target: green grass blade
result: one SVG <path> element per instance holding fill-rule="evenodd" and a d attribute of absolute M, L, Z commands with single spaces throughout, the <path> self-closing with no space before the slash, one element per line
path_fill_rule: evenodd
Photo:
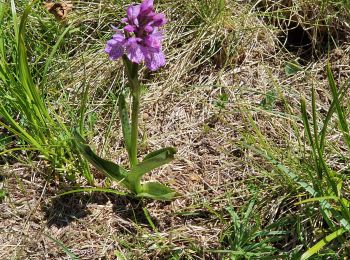
<path fill-rule="evenodd" d="M 75 189 L 58 194 L 57 197 L 62 196 L 64 196 L 76 193 L 89 192 L 98 192 L 109 193 L 117 195 L 121 195 L 123 196 L 127 195 L 126 193 L 122 192 L 112 189 L 102 188 L 95 187 L 93 188 L 81 188 Z"/>
<path fill-rule="evenodd" d="M 304 253 L 301 257 L 300 259 L 303 260 L 305 260 L 309 258 L 318 252 L 326 245 L 334 239 L 340 236 L 347 231 L 345 228 L 341 228 L 337 230 L 324 238 L 318 242 Z"/>
<path fill-rule="evenodd" d="M 315 156 L 317 152 L 318 157 L 314 156 L 317 173 L 320 179 L 322 179 L 322 169 L 320 165 L 320 161 L 317 159 L 320 158 L 323 156 L 320 149 L 319 139 L 318 126 L 317 117 L 316 98 L 315 93 L 315 89 L 316 88 L 312 87 L 312 117 L 313 129 L 314 149 L 316 149 L 316 151 L 313 151 L 313 152 Z"/>
<path fill-rule="evenodd" d="M 159 232 L 154 223 L 152 220 L 152 219 L 146 207 L 143 207 L 143 211 L 146 218 L 149 224 L 154 232 Z"/>
<path fill-rule="evenodd" d="M 244 215 L 242 223 L 243 225 L 247 225 L 247 224 L 249 220 L 249 218 L 253 210 L 253 208 L 255 204 L 255 199 L 252 199 L 249 203 L 248 207 Z"/>
<path fill-rule="evenodd" d="M 226 209 L 230 215 L 231 219 L 231 222 L 236 232 L 237 231 L 238 231 L 240 226 L 240 222 L 241 222 L 239 217 L 237 213 L 235 211 L 233 207 L 227 207 Z"/>
<path fill-rule="evenodd" d="M 344 140 L 348 147 L 349 150 L 350 148 L 350 142 L 349 127 L 345 117 L 344 112 L 339 99 L 339 96 L 335 81 L 329 63 L 327 66 L 327 76 L 329 84 L 331 90 L 337 113 L 344 139 Z"/>
<path fill-rule="evenodd" d="M 19 35 L 18 18 L 16 8 L 15 1 L 13 0 L 11 0 L 11 9 L 13 25 L 14 30 L 15 34 L 15 39 L 17 40 L 19 39 Z M 18 41 L 17 44 L 18 46 Z"/>
<path fill-rule="evenodd" d="M 11 132 L 19 135 L 25 140 L 26 140 L 47 156 L 49 156 L 48 155 L 45 150 L 46 149 L 43 149 L 42 145 L 37 142 L 29 133 L 25 130 L 12 118 L 8 112 L 3 106 L 4 105 L 0 105 L 0 113 L 12 127 L 12 128 L 7 125 L 3 124 L 0 120 L 0 125 L 1 125 L 7 129 Z"/>
<path fill-rule="evenodd" d="M 62 242 L 56 239 L 55 239 L 49 235 L 44 233 L 44 235 L 54 242 L 58 247 L 59 245 L 59 249 L 60 247 L 64 253 L 66 253 L 67 256 L 72 260 L 79 260 L 79 257 L 75 255 L 75 254 L 71 252 L 69 248 L 65 246 Z"/>
<path fill-rule="evenodd" d="M 0 57 L 5 57 L 5 40 L 3 35 L 4 33 L 5 26 L 0 26 Z M 4 24 L 5 15 L 7 12 L 7 4 L 4 3 L 6 2 L 0 2 L 0 24 Z"/>
<path fill-rule="evenodd" d="M 30 71 L 28 63 L 28 59 L 26 51 L 25 40 L 25 30 L 27 19 L 31 10 L 31 5 L 28 5 L 22 15 L 19 28 L 18 41 L 18 61 L 19 77 L 20 81 L 31 104 L 32 109 L 34 109 L 35 114 L 39 121 L 42 127 L 46 127 L 46 122 L 52 122 L 52 120 L 48 113 L 48 112 L 42 99 L 38 89 L 35 85 Z"/>
<path fill-rule="evenodd" d="M 299 205 L 312 202 L 317 202 L 325 200 L 332 200 L 339 201 L 339 197 L 333 196 L 326 196 L 322 197 L 312 198 L 300 201 L 296 203 L 295 204 L 295 205 Z"/>
<path fill-rule="evenodd" d="M 313 130 L 313 135 L 315 142 L 315 148 L 318 149 L 318 128 L 317 115 L 316 100 L 315 93 L 315 89 L 316 88 L 312 87 L 312 112 Z M 304 108 L 305 110 L 305 105 Z"/>
<path fill-rule="evenodd" d="M 269 154 L 250 146 L 247 146 L 247 147 L 266 159 L 279 170 L 285 174 L 290 178 L 296 183 L 306 190 L 312 197 L 316 197 L 319 195 L 317 191 L 309 184 L 302 180 L 301 179 L 301 178 L 291 171 L 285 166 L 280 163 Z M 338 211 L 334 209 L 330 203 L 325 200 L 321 200 L 323 201 L 320 201 L 321 209 L 320 209 L 324 215 L 325 218 L 329 224 L 329 225 L 334 226 L 330 220 L 332 219 L 332 214 L 336 220 L 346 229 L 350 232 L 350 225 L 349 221 L 342 216 Z"/>
<path fill-rule="evenodd" d="M 42 73 L 42 80 L 40 84 L 41 84 L 42 89 L 43 89 L 46 83 L 47 79 L 47 73 L 53 60 L 53 58 L 61 44 L 64 39 L 65 35 L 70 31 L 73 25 L 74 24 L 70 24 L 64 31 L 60 36 L 56 42 L 49 55 L 46 61 L 44 69 Z"/>
<path fill-rule="evenodd" d="M 306 107 L 306 103 L 304 98 L 302 98 L 301 101 L 301 113 L 305 131 L 306 135 L 311 147 L 312 153 L 316 167 L 317 171 L 318 177 L 321 181 L 322 178 L 322 172 L 319 167 L 319 165 L 317 153 L 317 143 L 315 143 L 311 130 L 307 112 Z M 315 121 L 314 117 L 313 115 L 313 120 Z M 317 131 L 317 129 L 315 129 L 313 130 Z"/>
<path fill-rule="evenodd" d="M 325 119 L 323 123 L 323 126 L 320 133 L 320 148 L 322 153 L 322 155 L 325 147 L 325 139 L 327 131 L 328 125 L 335 111 L 336 105 L 336 104 L 335 100 L 332 100 L 332 102 L 329 108 Z M 350 80 L 350 78 L 345 81 L 345 82 L 342 86 L 342 90 L 340 91 L 339 98 L 340 103 L 345 96 L 346 92 L 347 93 L 350 86 L 349 82 Z"/>
<path fill-rule="evenodd" d="M 269 161 L 269 162 L 282 172 L 288 176 L 290 178 L 296 183 L 306 190 L 309 194 L 313 196 L 317 196 L 318 193 L 317 192 L 311 185 L 300 179 L 300 177 L 295 174 L 291 171 L 284 165 L 280 163 L 269 154 L 267 154 L 262 151 L 250 146 L 247 147 L 252 150 Z"/>

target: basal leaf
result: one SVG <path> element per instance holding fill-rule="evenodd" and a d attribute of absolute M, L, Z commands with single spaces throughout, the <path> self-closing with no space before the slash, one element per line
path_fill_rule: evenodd
<path fill-rule="evenodd" d="M 169 147 L 170 148 L 165 148 L 151 153 L 147 155 L 143 161 L 131 169 L 130 174 L 129 172 L 128 179 L 131 184 L 132 183 L 138 182 L 143 175 L 163 165 L 168 163 L 174 159 L 174 155 L 177 151 L 173 148 Z"/>
<path fill-rule="evenodd" d="M 86 143 L 86 142 L 77 131 L 74 131 L 75 140 L 78 148 L 82 155 L 92 164 L 98 169 L 105 174 L 110 178 L 118 181 L 122 181 L 126 186 L 128 186 L 125 179 L 127 175 L 127 171 L 125 169 L 118 165 L 110 161 L 101 158 L 95 154 L 92 150 Z"/>
<path fill-rule="evenodd" d="M 173 200 L 178 193 L 170 188 L 164 185 L 157 182 L 149 182 L 142 184 L 141 192 L 137 194 L 137 197 L 144 197 L 153 199 L 158 200 L 168 201 Z"/>
<path fill-rule="evenodd" d="M 143 161 L 150 159 L 157 156 L 162 156 L 164 158 L 168 155 L 172 153 L 174 155 L 176 153 L 176 149 L 171 147 L 167 147 L 167 148 L 160 149 L 152 152 L 148 154 L 144 157 Z"/>

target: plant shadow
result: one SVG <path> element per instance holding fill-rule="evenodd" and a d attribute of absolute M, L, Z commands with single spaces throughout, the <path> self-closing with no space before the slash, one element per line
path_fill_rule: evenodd
<path fill-rule="evenodd" d="M 54 226 L 61 228 L 65 227 L 75 220 L 84 218 L 93 213 L 88 206 L 93 204 L 100 205 L 105 205 L 109 202 L 113 204 L 112 209 L 114 214 L 120 218 L 139 224 L 143 224 L 150 225 L 143 209 L 149 204 L 149 201 L 139 200 L 132 197 L 98 192 L 94 192 L 89 194 L 85 193 L 75 193 L 63 196 L 60 196 L 53 199 L 48 203 L 42 206 L 45 218 L 49 227 Z M 158 221 L 152 218 L 153 225 L 157 226 Z"/>

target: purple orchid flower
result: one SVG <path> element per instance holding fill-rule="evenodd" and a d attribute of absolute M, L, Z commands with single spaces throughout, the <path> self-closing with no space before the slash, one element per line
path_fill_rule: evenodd
<path fill-rule="evenodd" d="M 163 35 L 159 28 L 166 23 L 166 19 L 164 13 L 155 13 L 153 5 L 153 0 L 143 0 L 141 4 L 129 6 L 127 9 L 127 17 L 122 19 L 122 22 L 126 24 L 122 30 L 114 29 L 116 32 L 111 40 L 107 41 L 105 52 L 108 53 L 111 60 L 115 60 L 126 54 L 129 60 L 135 63 L 139 64 L 143 61 L 150 70 L 154 71 L 165 65 L 165 57 L 162 48 Z"/>

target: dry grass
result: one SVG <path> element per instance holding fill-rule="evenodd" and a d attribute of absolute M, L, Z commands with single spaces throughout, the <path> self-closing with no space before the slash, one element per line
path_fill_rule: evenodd
<path fill-rule="evenodd" d="M 292 76 L 285 75 L 284 68 L 287 61 L 295 60 L 297 56 L 287 51 L 278 43 L 279 30 L 257 17 L 250 4 L 229 1 L 228 7 L 218 16 L 198 14 L 196 7 L 200 2 L 194 1 L 169 3 L 162 1 L 170 21 L 168 26 L 165 52 L 168 56 L 168 65 L 158 74 L 143 73 L 146 89 L 142 98 L 142 117 L 140 129 L 141 148 L 140 156 L 157 148 L 173 146 L 178 150 L 176 161 L 147 177 L 167 184 L 181 193 L 181 197 L 170 203 L 151 202 L 147 201 L 141 202 L 125 197 L 103 194 L 78 194 L 71 196 L 55 197 L 62 186 L 45 181 L 41 162 L 36 162 L 30 167 L 23 165 L 4 166 L 2 171 L 7 174 L 3 184 L 9 194 L 0 205 L 0 259 L 66 259 L 67 255 L 50 237 L 58 240 L 81 259 L 115 259 L 117 252 L 126 259 L 188 259 L 221 259 L 222 255 L 210 251 L 222 248 L 220 238 L 229 223 L 225 207 L 232 205 L 237 208 L 244 204 L 253 194 L 252 183 L 262 183 L 260 198 L 267 198 L 260 206 L 268 222 L 272 222 L 281 215 L 294 214 L 291 210 L 285 210 L 286 205 L 293 205 L 293 199 L 282 200 L 289 195 L 277 181 L 271 188 L 272 178 L 262 172 L 269 167 L 241 144 L 250 142 L 252 129 L 247 118 L 247 110 L 272 147 L 288 148 L 289 153 L 299 152 L 298 143 L 299 136 L 293 131 L 290 114 L 298 115 L 300 95 L 310 96 L 312 86 L 317 86 L 319 110 L 329 105 L 330 96 L 324 69 L 327 59 L 327 54 L 308 63 L 303 70 Z M 56 79 L 51 81 L 51 97 L 59 101 L 52 106 L 68 121 L 75 116 L 74 112 L 79 102 L 84 78 L 90 88 L 89 103 L 86 122 L 91 144 L 95 147 L 98 153 L 122 163 L 126 163 L 118 118 L 110 118 L 115 108 L 115 100 L 109 95 L 124 83 L 120 65 L 108 62 L 106 55 L 102 51 L 107 31 L 106 23 L 116 18 L 109 14 L 115 9 L 109 0 L 98 4 L 90 1 L 89 4 L 77 3 L 71 19 L 86 29 L 79 37 L 72 37 L 69 43 L 79 42 L 85 35 L 93 35 L 78 48 L 71 50 L 71 56 L 57 61 L 53 73 Z M 344 43 L 331 50 L 329 57 L 338 82 L 350 77 L 350 44 Z M 275 108 L 271 111 L 264 110 L 260 105 L 267 92 L 274 89 L 278 92 Z M 224 108 L 220 108 L 217 104 L 223 94 L 229 96 Z M 147 208 L 155 227 L 151 226 L 142 208 Z M 57 89 L 56 82 L 64 82 L 64 91 Z M 334 129 L 332 143 L 337 144 L 337 133 Z M 295 126 L 301 130 L 302 123 L 296 120 Z M 111 135 L 106 136 L 106 131 L 110 125 Z M 281 249 L 290 249 L 287 242 Z M 96 11 L 101 12 L 96 21 Z"/>

